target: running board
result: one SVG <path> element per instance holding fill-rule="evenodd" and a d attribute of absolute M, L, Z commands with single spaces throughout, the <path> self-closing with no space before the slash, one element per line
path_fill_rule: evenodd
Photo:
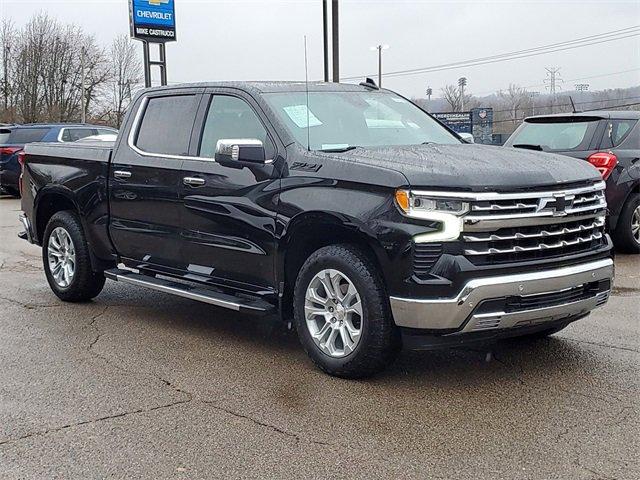
<path fill-rule="evenodd" d="M 153 277 L 122 269 L 115 268 L 104 272 L 105 278 L 144 287 L 158 291 L 205 303 L 244 313 L 250 313 L 260 315 L 273 314 L 274 306 L 263 300 L 258 299 L 242 298 L 226 294 L 213 290 L 199 287 L 162 278 Z"/>

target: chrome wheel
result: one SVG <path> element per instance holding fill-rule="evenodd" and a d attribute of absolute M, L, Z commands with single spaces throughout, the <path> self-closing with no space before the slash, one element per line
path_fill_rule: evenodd
<path fill-rule="evenodd" d="M 48 241 L 47 254 L 50 272 L 55 282 L 59 287 L 64 288 L 68 287 L 72 283 L 76 269 L 76 260 L 75 247 L 69 234 L 63 227 L 57 227 L 52 231 Z"/>
<path fill-rule="evenodd" d="M 362 331 L 363 315 L 361 298 L 356 288 L 349 278 L 338 270 L 330 269 L 325 269 L 316 274 L 308 285 L 305 297 L 305 318 L 307 327 L 315 344 L 323 353 L 336 358 L 344 357 L 353 352 L 360 340 Z"/>
<path fill-rule="evenodd" d="M 632 235 L 636 242 L 636 243 L 640 244 L 640 206 L 637 206 L 632 215 L 631 224 L 631 229 Z"/>

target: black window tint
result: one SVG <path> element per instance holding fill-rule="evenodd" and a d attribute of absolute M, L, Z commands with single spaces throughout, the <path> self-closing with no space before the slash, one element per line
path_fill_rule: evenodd
<path fill-rule="evenodd" d="M 189 142 L 197 108 L 197 95 L 180 95 L 173 96 L 150 98 L 144 113 L 137 135 L 136 146 L 145 152 L 174 155 L 188 155 Z"/>
<path fill-rule="evenodd" d="M 65 128 L 61 138 L 63 142 L 73 142 L 90 136 L 95 135 L 96 130 L 88 128 Z"/>
<path fill-rule="evenodd" d="M 34 142 L 38 142 L 42 140 L 50 130 L 49 128 L 18 128 L 13 130 L 7 141 L 7 144 L 26 144 Z"/>
<path fill-rule="evenodd" d="M 267 158 L 271 158 L 274 154 L 274 149 L 268 137 L 267 131 L 254 111 L 244 100 L 236 97 L 218 95 L 213 97 L 208 112 L 203 131 L 199 156 L 213 158 L 218 140 L 223 139 L 256 139 L 263 142 Z"/>
<path fill-rule="evenodd" d="M 611 148 L 619 146 L 625 140 L 636 124 L 637 120 L 611 120 L 608 125 L 605 131 L 601 148 Z"/>

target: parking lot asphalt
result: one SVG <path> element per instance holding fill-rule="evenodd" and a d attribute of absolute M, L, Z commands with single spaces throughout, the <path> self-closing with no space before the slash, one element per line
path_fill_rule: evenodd
<path fill-rule="evenodd" d="M 507 341 L 492 346 L 436 352 L 403 352 L 397 362 L 381 375 L 367 381 L 348 381 L 330 377 L 313 368 L 292 333 L 271 328 L 263 321 L 164 294 L 110 282 L 92 303 L 64 304 L 51 293 L 42 271 L 40 249 L 17 238 L 19 200 L 0 198 L 0 479 L 94 478 L 414 478 L 631 479 L 640 477 L 640 257 L 619 255 L 616 260 L 617 275 L 611 299 L 606 306 L 554 336 L 538 342 Z"/>

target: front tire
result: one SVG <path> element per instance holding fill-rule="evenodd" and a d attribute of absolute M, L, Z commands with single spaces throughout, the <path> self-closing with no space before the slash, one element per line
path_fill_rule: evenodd
<path fill-rule="evenodd" d="M 46 227 L 43 239 L 43 258 L 44 268 L 47 280 L 53 292 L 62 300 L 68 302 L 78 302 L 91 300 L 101 292 L 105 282 L 104 274 L 92 271 L 88 244 L 78 215 L 70 211 L 62 211 L 53 215 Z"/>
<path fill-rule="evenodd" d="M 349 245 L 334 245 L 320 248 L 310 256 L 300 270 L 294 289 L 294 318 L 300 342 L 307 353 L 319 368 L 330 375 L 346 378 L 361 378 L 370 376 L 382 370 L 394 360 L 400 348 L 400 334 L 392 319 L 386 291 L 380 275 L 375 266 L 360 249 Z"/>
<path fill-rule="evenodd" d="M 640 193 L 634 193 L 629 198 L 623 207 L 616 228 L 613 233 L 614 243 L 621 252 L 638 254 L 640 251 Z"/>

